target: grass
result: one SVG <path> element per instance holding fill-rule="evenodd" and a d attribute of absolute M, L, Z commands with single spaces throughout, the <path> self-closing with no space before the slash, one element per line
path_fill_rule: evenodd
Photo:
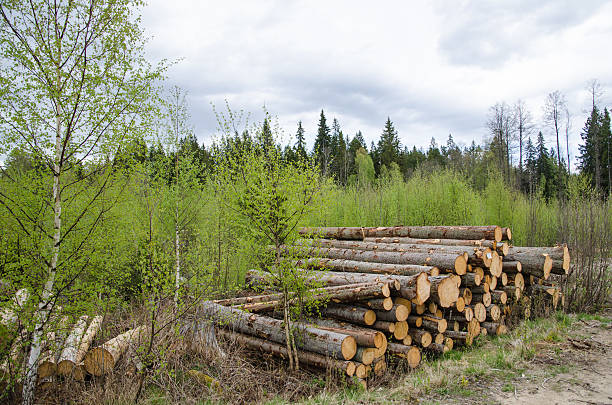
<path fill-rule="evenodd" d="M 550 343 L 554 354 L 554 345 L 572 334 L 571 327 L 576 320 L 596 319 L 605 324 L 609 323 L 610 319 L 595 315 L 587 315 L 569 316 L 560 312 L 551 317 L 525 321 L 505 336 L 481 338 L 473 347 L 452 351 L 434 360 L 423 362 L 417 370 L 406 375 L 398 376 L 390 386 L 374 388 L 368 391 L 346 390 L 333 393 L 324 392 L 316 397 L 305 400 L 304 404 L 326 404 L 339 403 L 348 404 L 375 403 L 380 404 L 401 402 L 416 403 L 417 399 L 425 401 L 420 403 L 446 403 L 445 398 L 454 397 L 462 398 L 476 396 L 480 387 L 487 387 L 486 381 L 501 380 L 501 392 L 515 392 L 515 378 L 524 377 L 527 363 L 535 357 L 539 346 Z M 570 372 L 570 365 L 552 365 L 544 370 L 550 376 Z"/>

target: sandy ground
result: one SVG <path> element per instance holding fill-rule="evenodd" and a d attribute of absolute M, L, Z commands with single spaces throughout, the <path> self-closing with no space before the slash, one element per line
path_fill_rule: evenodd
<path fill-rule="evenodd" d="M 522 376 L 513 381 L 514 391 L 508 389 L 504 393 L 501 387 L 496 387 L 492 390 L 496 401 L 503 404 L 543 404 L 550 405 L 573 404 L 589 404 L 593 405 L 612 404 L 612 324 L 603 324 L 595 320 L 590 321 L 578 321 L 573 325 L 572 338 L 556 343 L 543 343 L 538 346 L 535 358 L 529 364 Z"/>

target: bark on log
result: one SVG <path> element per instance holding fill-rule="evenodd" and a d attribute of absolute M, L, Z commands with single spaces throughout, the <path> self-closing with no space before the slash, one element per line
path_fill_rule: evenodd
<path fill-rule="evenodd" d="M 308 258 L 301 260 L 295 262 L 296 266 L 304 266 L 310 268 L 326 268 L 335 271 L 342 271 L 368 273 L 374 274 L 397 275 L 402 275 L 407 276 L 416 275 L 422 272 L 426 272 L 430 275 L 439 275 L 439 269 L 434 266 L 428 266 L 404 264 L 393 264 L 357 261 L 353 260 L 319 258 Z"/>
<path fill-rule="evenodd" d="M 504 260 L 502 263 L 502 269 L 505 273 L 510 274 L 521 273 L 522 271 L 522 265 L 520 261 L 508 261 Z"/>
<path fill-rule="evenodd" d="M 423 320 L 422 316 L 410 315 L 406 321 L 409 325 L 416 328 L 420 328 L 422 326 Z"/>
<path fill-rule="evenodd" d="M 424 348 L 428 347 L 432 342 L 432 337 L 430 333 L 424 330 L 420 329 L 411 329 L 407 332 L 411 337 L 413 342 Z"/>
<path fill-rule="evenodd" d="M 427 347 L 427 351 L 433 352 L 438 354 L 442 354 L 447 352 L 450 350 L 449 347 L 446 346 L 442 344 L 433 343 Z"/>
<path fill-rule="evenodd" d="M 475 319 L 479 322 L 484 322 L 486 319 L 486 309 L 485 305 L 480 302 L 478 302 L 468 308 L 472 309 L 474 318 Z M 468 307 L 466 305 L 466 310 Z"/>
<path fill-rule="evenodd" d="M 505 291 L 501 290 L 493 290 L 490 292 L 491 296 L 492 302 L 498 304 L 506 305 L 507 301 L 507 295 Z"/>
<path fill-rule="evenodd" d="M 480 326 L 486 329 L 488 334 L 491 335 L 498 336 L 504 334 L 506 334 L 508 331 L 506 326 L 502 324 L 495 322 L 483 322 Z"/>
<path fill-rule="evenodd" d="M 367 347 L 358 347 L 355 354 L 353 358 L 354 361 L 359 362 L 367 366 L 371 364 L 375 359 L 378 352 L 375 348 Z"/>
<path fill-rule="evenodd" d="M 480 286 L 482 281 L 482 279 L 479 274 L 473 273 L 468 273 L 462 277 L 461 278 L 461 285 L 464 287 L 473 287 Z"/>
<path fill-rule="evenodd" d="M 524 290 L 525 286 L 525 281 L 524 277 L 521 273 L 517 273 L 515 274 L 511 274 L 508 278 L 509 284 L 510 286 L 514 286 L 518 288 L 522 291 Z"/>
<path fill-rule="evenodd" d="M 281 344 L 286 344 L 285 328 L 282 321 L 276 319 L 249 313 L 243 311 L 225 307 L 209 302 L 203 302 L 200 306 L 200 310 L 203 316 L 209 319 L 219 326 L 231 327 L 240 332 L 265 338 Z M 346 360 L 351 360 L 357 349 L 357 344 L 354 337 L 320 329 L 296 322 L 294 322 L 297 343 L 299 348 L 335 358 Z"/>
<path fill-rule="evenodd" d="M 503 236 L 502 228 L 495 226 L 397 226 L 395 227 L 347 227 L 341 228 L 337 227 L 317 228 L 301 228 L 298 232 L 302 235 L 315 235 L 321 238 L 361 240 L 367 237 L 407 237 L 423 239 L 483 239 L 501 241 Z"/>
<path fill-rule="evenodd" d="M 507 286 L 503 288 L 509 298 L 513 301 L 515 302 L 519 300 L 521 296 L 521 291 L 522 291 L 519 287 L 511 286 Z"/>
<path fill-rule="evenodd" d="M 499 320 L 501 316 L 501 311 L 498 305 L 493 304 L 486 308 L 486 311 L 487 315 L 486 319 L 493 322 L 499 321 Z"/>
<path fill-rule="evenodd" d="M 513 253 L 512 251 L 503 259 L 510 261 L 520 261 L 522 269 L 522 273 L 533 275 L 541 278 L 548 279 L 552 269 L 553 261 L 549 256 L 550 255 L 530 252 L 525 252 Z"/>
<path fill-rule="evenodd" d="M 410 309 L 403 305 L 394 304 L 391 310 L 387 311 L 376 310 L 376 319 L 379 319 L 385 321 L 393 322 L 397 322 L 406 321 L 410 313 Z"/>
<path fill-rule="evenodd" d="M 354 337 L 358 345 L 366 347 L 381 348 L 386 347 L 387 343 L 387 340 L 385 336 L 382 332 L 368 328 L 357 326 L 352 324 L 331 319 L 320 318 L 314 319 L 312 318 L 308 321 L 314 326 L 321 329 L 333 330 L 333 331 Z"/>
<path fill-rule="evenodd" d="M 473 337 L 466 331 L 448 331 L 444 333 L 448 337 L 453 339 L 454 343 L 455 343 L 468 346 L 472 345 L 473 341 Z"/>
<path fill-rule="evenodd" d="M 437 333 L 434 338 L 434 339 L 433 343 L 440 344 L 444 344 L 445 338 L 444 334 L 442 333 Z"/>
<path fill-rule="evenodd" d="M 509 255 L 518 255 L 523 254 L 536 256 L 546 254 L 553 260 L 552 272 L 556 274 L 562 274 L 560 275 L 568 274 L 570 266 L 570 257 L 569 250 L 565 244 L 561 246 L 551 247 L 522 247 L 514 246 L 510 248 Z"/>
<path fill-rule="evenodd" d="M 425 304 L 417 304 L 413 302 L 412 304 L 412 308 L 411 312 L 414 313 L 416 313 L 418 315 L 422 315 L 426 310 L 427 309 Z"/>
<path fill-rule="evenodd" d="M 493 249 L 500 248 L 501 243 L 497 243 L 493 240 L 477 239 L 424 239 L 405 237 L 380 237 L 378 238 L 366 237 L 363 242 L 378 243 L 387 243 L 410 244 L 435 245 L 448 246 L 460 246 L 484 248 L 488 248 Z M 508 246 L 505 242 L 503 245 Z"/>
<path fill-rule="evenodd" d="M 395 328 L 393 334 L 394 338 L 397 340 L 404 340 L 408 334 L 409 328 L 408 323 L 407 321 L 404 321 L 400 322 L 396 322 L 395 324 Z"/>
<path fill-rule="evenodd" d="M 147 329 L 143 326 L 141 326 L 127 331 L 108 341 L 102 345 L 91 350 L 86 355 L 84 361 L 85 368 L 88 373 L 95 376 L 100 376 L 112 372 L 117 361 L 120 357 L 127 349 L 129 345 L 139 340 Z"/>
<path fill-rule="evenodd" d="M 372 299 L 365 301 L 366 305 L 370 308 L 376 310 L 381 310 L 388 311 L 392 309 L 394 304 L 394 300 L 390 297 L 385 297 L 387 298 Z"/>
<path fill-rule="evenodd" d="M 472 303 L 480 303 L 484 304 L 485 308 L 491 305 L 491 294 L 489 293 L 485 293 L 483 294 L 473 294 L 473 298 Z"/>
<path fill-rule="evenodd" d="M 490 284 L 485 282 L 486 283 L 480 284 L 482 285 L 470 287 L 470 289 L 473 295 L 471 296 L 473 297 L 478 294 L 485 294 L 490 292 Z"/>
<path fill-rule="evenodd" d="M 376 314 L 373 310 L 354 306 L 336 304 L 332 304 L 321 310 L 321 313 L 326 316 L 343 320 L 363 325 L 370 326 L 374 324 L 377 318 Z"/>
<path fill-rule="evenodd" d="M 460 296 L 463 297 L 464 301 L 465 301 L 465 305 L 470 305 L 472 301 L 473 297 L 471 290 L 468 288 L 464 288 L 460 289 Z"/>
<path fill-rule="evenodd" d="M 314 248 L 302 246 L 292 247 L 295 252 L 303 255 L 329 258 L 332 259 L 341 259 L 368 262 L 395 264 L 408 264 L 430 266 L 458 271 L 465 271 L 467 264 L 464 257 L 451 254 L 419 252 L 387 252 L 356 250 L 333 248 Z M 287 250 L 287 247 L 282 248 Z"/>
<path fill-rule="evenodd" d="M 448 325 L 446 319 L 432 316 L 423 316 L 423 327 L 431 331 L 436 331 L 440 333 L 444 333 L 447 329 Z"/>
<path fill-rule="evenodd" d="M 87 322 L 90 316 L 84 315 L 77 320 L 67 338 L 57 364 L 57 370 L 58 374 L 66 376 L 70 375 L 73 369 L 81 360 L 77 361 L 77 356 L 79 353 L 79 348 L 81 340 L 87 327 Z"/>
<path fill-rule="evenodd" d="M 402 344 L 394 343 L 389 343 L 388 352 L 389 354 L 400 357 L 406 359 L 409 366 L 414 369 L 420 364 L 421 358 L 420 350 L 416 347 Z"/>
<path fill-rule="evenodd" d="M 266 352 L 285 359 L 288 358 L 287 350 L 286 346 L 256 337 L 237 332 L 234 332 L 222 329 L 218 329 L 217 333 L 226 339 L 234 341 L 253 350 Z M 300 363 L 325 370 L 330 368 L 338 370 L 349 376 L 355 375 L 357 366 L 354 362 L 348 361 L 336 360 L 326 356 L 319 354 L 302 350 L 298 350 L 298 358 Z"/>
<path fill-rule="evenodd" d="M 393 333 L 395 330 L 395 323 L 393 322 L 381 321 L 377 320 L 374 324 L 370 326 L 370 328 L 385 332 L 386 333 Z"/>

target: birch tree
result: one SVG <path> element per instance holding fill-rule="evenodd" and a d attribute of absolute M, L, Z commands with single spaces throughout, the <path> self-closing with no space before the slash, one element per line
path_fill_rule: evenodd
<path fill-rule="evenodd" d="M 162 66 L 152 67 L 143 57 L 143 36 L 137 12 L 143 2 L 136 0 L 75 0 L 69 1 L 7 0 L 0 4 L 0 154 L 18 147 L 43 162 L 45 173 L 42 188 L 48 192 L 32 194 L 40 198 L 41 217 L 33 217 L 8 193 L 0 193 L 0 204 L 19 225 L 24 234 L 42 234 L 38 255 L 42 273 L 41 282 L 33 284 L 36 302 L 32 322 L 32 330 L 23 381 L 23 404 L 34 403 L 37 363 L 40 355 L 45 325 L 60 294 L 65 294 L 74 279 L 62 277 L 61 273 L 87 245 L 87 240 L 103 217 L 103 211 L 95 209 L 110 181 L 112 172 L 108 167 L 117 151 L 142 126 L 144 114 L 150 110 L 154 83 L 161 75 Z M 88 200 L 76 207 L 71 204 L 83 192 Z M 64 249 L 70 237 L 71 252 Z M 101 177 L 101 181 L 89 182 L 95 176 Z M 83 166 L 90 169 L 82 173 Z"/>

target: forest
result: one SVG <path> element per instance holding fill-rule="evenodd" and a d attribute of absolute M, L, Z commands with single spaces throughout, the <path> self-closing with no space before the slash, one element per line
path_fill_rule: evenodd
<path fill-rule="evenodd" d="M 30 298 L 19 307 L 18 328 L 2 322 L 0 351 L 7 397 L 18 383 L 23 383 L 23 403 L 33 403 L 37 364 L 65 316 L 74 321 L 85 315 L 104 315 L 107 339 L 139 321 L 151 325 L 135 399 L 152 381 L 158 385 L 164 370 L 172 369 L 164 360 L 171 345 L 159 344 L 169 333 L 180 334 L 176 322 L 204 299 L 231 297 L 244 288 L 248 269 L 267 269 L 274 260 L 268 246 L 295 240 L 301 226 L 353 226 L 500 225 L 512 229 L 513 243 L 519 246 L 551 246 L 566 243 L 576 268 L 562 281 L 567 311 L 595 311 L 604 307 L 609 297 L 612 277 L 608 268 L 612 230 L 612 180 L 610 111 L 598 102 L 599 82 L 591 81 L 588 90 L 594 102 L 582 128 L 577 170 L 570 169 L 566 97 L 558 91 L 548 95 L 541 124 L 523 104 L 496 103 L 486 114 L 487 134 L 480 145 L 458 146 L 451 135 L 439 144 L 433 135 L 427 151 L 401 143 L 412 135 L 398 133 L 390 116 L 382 126 L 378 142 L 367 145 L 361 132 L 345 136 L 339 121 L 321 111 L 314 143 L 308 146 L 302 121 L 289 142 L 281 143 L 283 131 L 269 112 L 262 122 L 249 123 L 248 114 L 227 105 L 216 107 L 217 134 L 196 134 L 192 128 L 188 93 L 164 80 L 167 64 L 152 65 L 142 54 L 144 36 L 129 1 L 117 1 L 109 7 L 64 4 L 50 14 L 44 1 L 30 7 L 14 1 L 1 5 L 0 130 L 0 291 L 4 315 L 9 313 L 16 292 L 25 288 Z M 297 291 L 304 291 L 303 279 L 286 281 Z M 200 139 L 211 136 L 214 141 L 205 145 Z M 554 134 L 550 143 L 544 134 Z"/>

